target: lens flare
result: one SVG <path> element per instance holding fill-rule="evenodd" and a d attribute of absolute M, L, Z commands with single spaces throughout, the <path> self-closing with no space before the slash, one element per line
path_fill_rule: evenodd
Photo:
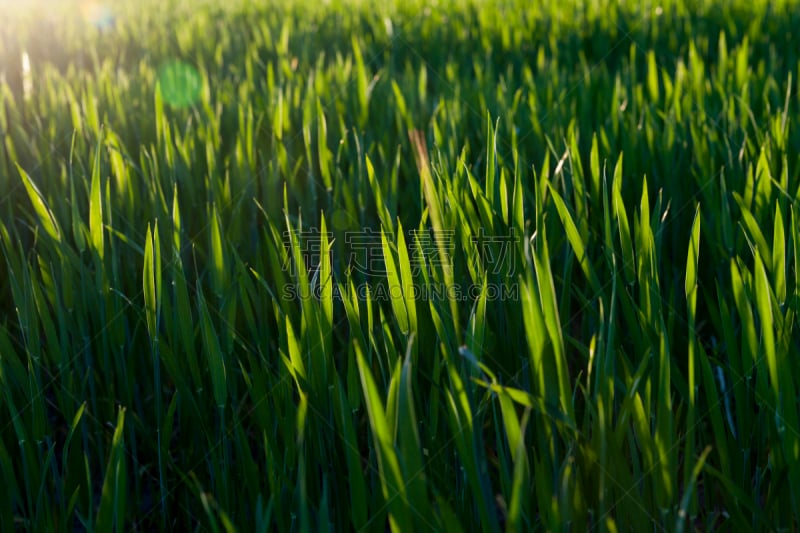
<path fill-rule="evenodd" d="M 81 5 L 81 14 L 85 21 L 102 30 L 112 27 L 114 23 L 114 17 L 109 7 L 104 4 L 96 2 L 83 2 Z"/>
<path fill-rule="evenodd" d="M 198 99 L 200 95 L 202 87 L 202 81 L 199 73 L 194 67 L 186 63 L 179 61 L 172 61 L 165 64 L 159 69 L 158 80 L 163 100 L 170 105 L 177 108 L 188 107 L 195 103 Z"/>

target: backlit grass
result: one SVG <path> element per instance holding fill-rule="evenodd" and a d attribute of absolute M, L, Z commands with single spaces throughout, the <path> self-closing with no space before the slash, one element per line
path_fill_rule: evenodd
<path fill-rule="evenodd" d="M 668 0 L 658 3 L 481 1 L 398 2 L 381 8 L 368 2 L 238 2 L 173 0 L 81 5 L 0 6 L 0 528 L 11 530 L 403 530 L 796 530 L 800 516 L 800 436 L 798 392 L 800 337 L 794 330 L 800 287 L 800 134 L 797 129 L 800 58 L 792 32 L 800 23 L 797 2 Z"/>

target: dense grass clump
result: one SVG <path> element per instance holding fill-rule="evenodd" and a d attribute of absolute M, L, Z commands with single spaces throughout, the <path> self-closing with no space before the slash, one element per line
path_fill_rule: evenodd
<path fill-rule="evenodd" d="M 35 530 L 550 530 L 797 529 L 800 516 L 800 426 L 798 421 L 800 213 L 799 51 L 791 33 L 800 23 L 797 2 L 760 0 L 635 2 L 405 1 L 379 7 L 370 2 L 132 1 L 90 6 L 68 1 L 19 9 L 0 3 L 0 472 L 0 528 Z"/>

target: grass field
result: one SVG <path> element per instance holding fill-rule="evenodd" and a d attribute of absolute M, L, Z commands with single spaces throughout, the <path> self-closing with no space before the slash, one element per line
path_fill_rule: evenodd
<path fill-rule="evenodd" d="M 134 0 L 92 5 L 66 0 L 20 7 L 0 1 L 0 528 L 4 530 L 182 531 L 469 530 L 499 531 L 796 530 L 800 525 L 800 333 L 795 329 L 800 298 L 800 50 L 792 33 L 800 24 L 800 3 L 776 0 L 625 2 L 562 0 L 555 2 L 500 1 L 360 2 Z"/>

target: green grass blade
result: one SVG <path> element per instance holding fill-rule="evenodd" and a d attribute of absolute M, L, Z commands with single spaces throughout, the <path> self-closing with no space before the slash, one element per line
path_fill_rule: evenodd
<path fill-rule="evenodd" d="M 100 503 L 97 514 L 96 531 L 103 533 L 124 529 L 126 526 L 127 478 L 126 458 L 123 435 L 125 419 L 125 409 L 121 408 L 118 413 L 117 422 L 113 436 L 110 453 L 102 488 Z"/>

